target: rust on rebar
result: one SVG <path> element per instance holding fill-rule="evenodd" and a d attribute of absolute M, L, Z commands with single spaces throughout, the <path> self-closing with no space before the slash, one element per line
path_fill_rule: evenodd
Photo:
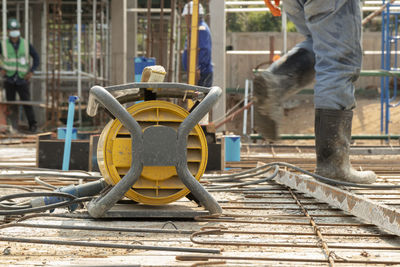
<path fill-rule="evenodd" d="M 275 179 L 278 183 L 286 185 L 291 188 L 310 195 L 319 200 L 350 213 L 355 216 L 363 219 L 370 223 L 383 228 L 387 231 L 400 236 L 400 215 L 398 211 L 386 205 L 375 202 L 370 199 L 366 198 L 327 184 L 315 180 L 308 176 L 295 174 L 285 171 L 280 171 Z"/>
<path fill-rule="evenodd" d="M 330 266 L 334 266 L 335 262 L 334 258 L 335 257 L 331 256 L 336 254 L 332 251 L 330 251 L 329 247 L 322 234 L 319 227 L 318 226 L 314 220 L 309 214 L 305 207 L 303 206 L 298 198 L 294 192 L 289 188 L 288 189 L 291 195 L 305 216 L 309 219 L 310 223 L 313 228 L 315 233 L 317 236 L 319 240 L 319 242 L 327 258 L 330 265 Z"/>

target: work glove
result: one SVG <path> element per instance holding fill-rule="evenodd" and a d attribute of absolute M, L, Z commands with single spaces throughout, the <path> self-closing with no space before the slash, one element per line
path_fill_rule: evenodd
<path fill-rule="evenodd" d="M 266 5 L 270 10 L 273 16 L 281 16 L 281 11 L 279 7 L 280 1 L 281 0 L 274 0 L 275 4 L 274 6 L 271 2 L 271 0 L 264 0 L 264 1 Z"/>

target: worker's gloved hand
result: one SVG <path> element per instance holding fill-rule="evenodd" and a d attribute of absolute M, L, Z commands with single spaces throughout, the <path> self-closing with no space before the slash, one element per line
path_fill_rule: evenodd
<path fill-rule="evenodd" d="M 28 81 L 30 80 L 33 75 L 33 73 L 32 72 L 28 72 L 25 76 L 24 79 Z"/>
<path fill-rule="evenodd" d="M 275 4 L 275 5 L 271 3 L 271 0 L 264 0 L 264 1 L 266 5 L 270 10 L 273 16 L 281 16 L 281 11 L 279 7 L 280 1 L 281 0 L 274 0 Z"/>
<path fill-rule="evenodd" d="M 0 74 L 2 77 L 6 76 L 6 71 L 3 69 L 0 70 Z"/>

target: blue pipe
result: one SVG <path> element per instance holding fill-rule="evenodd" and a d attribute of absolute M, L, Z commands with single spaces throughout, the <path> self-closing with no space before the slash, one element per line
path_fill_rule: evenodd
<path fill-rule="evenodd" d="M 72 132 L 74 116 L 75 102 L 79 98 L 76 96 L 70 96 L 69 99 L 68 115 L 67 120 L 66 136 L 65 139 L 64 152 L 62 170 L 69 170 L 70 157 L 71 149 Z"/>
<path fill-rule="evenodd" d="M 79 198 L 82 197 L 93 196 L 98 194 L 108 185 L 103 179 L 99 179 L 99 180 L 79 185 L 71 185 L 64 187 L 59 188 L 54 191 L 58 192 L 67 193 Z M 68 199 L 61 197 L 53 197 L 48 196 L 36 198 L 30 201 L 31 206 L 35 208 L 36 207 L 41 207 L 65 201 Z M 78 206 L 77 204 L 73 204 L 69 206 L 70 211 L 74 211 Z"/>

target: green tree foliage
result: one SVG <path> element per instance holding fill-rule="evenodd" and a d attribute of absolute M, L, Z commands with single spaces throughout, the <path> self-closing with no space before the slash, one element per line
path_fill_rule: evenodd
<path fill-rule="evenodd" d="M 281 21 L 282 21 L 281 17 L 276 17 L 272 16 L 270 12 L 245 12 L 241 13 L 227 13 L 227 31 L 230 32 L 280 32 L 282 26 Z M 288 32 L 295 32 L 296 30 L 294 24 L 288 20 L 287 28 Z"/>

